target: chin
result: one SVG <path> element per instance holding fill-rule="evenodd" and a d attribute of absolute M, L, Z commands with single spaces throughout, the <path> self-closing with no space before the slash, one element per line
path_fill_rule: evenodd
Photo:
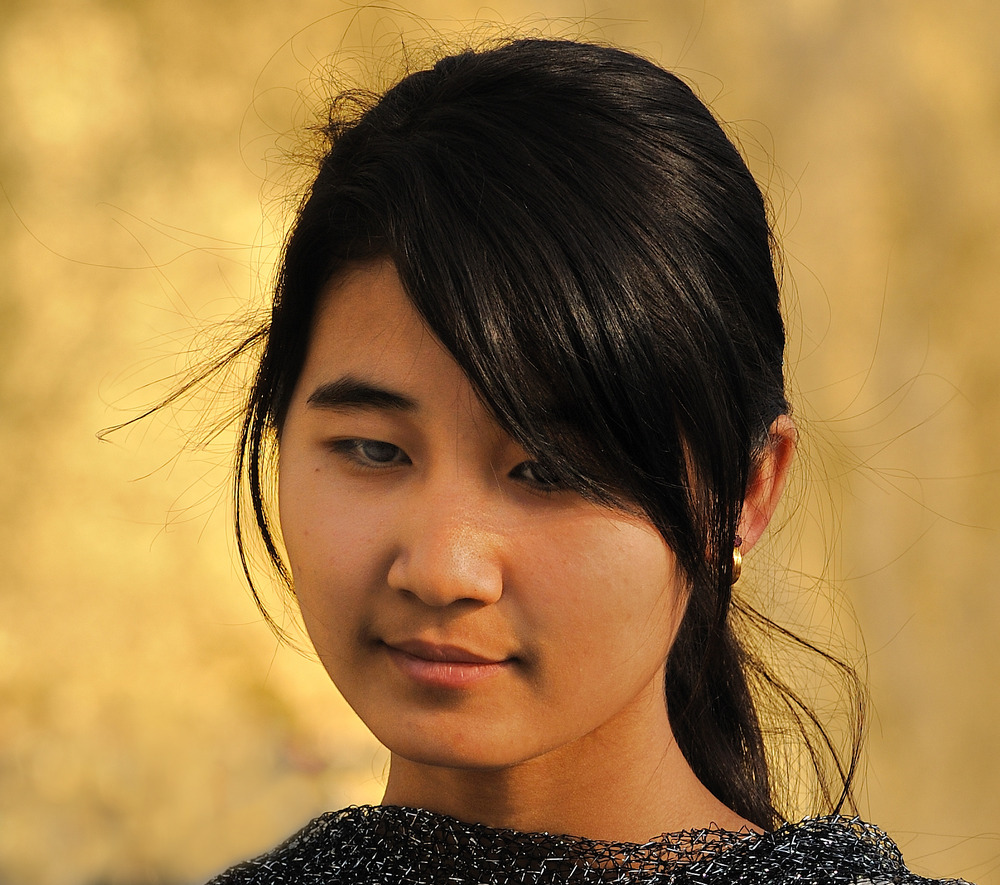
<path fill-rule="evenodd" d="M 452 769 L 467 770 L 498 771 L 522 763 L 540 754 L 524 746 L 523 739 L 518 746 L 498 735 L 491 735 L 488 730 L 473 726 L 469 728 L 448 730 L 443 735 L 440 730 L 423 731 L 418 728 L 408 729 L 390 729 L 391 733 L 381 734 L 373 729 L 376 738 L 393 754 L 416 764 Z"/>

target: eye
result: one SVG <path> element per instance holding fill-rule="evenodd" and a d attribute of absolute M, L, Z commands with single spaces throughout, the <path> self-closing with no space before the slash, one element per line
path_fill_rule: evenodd
<path fill-rule="evenodd" d="M 512 478 L 519 480 L 545 491 L 555 491 L 565 487 L 564 483 L 560 480 L 553 470 L 537 461 L 524 461 L 514 467 L 509 474 Z"/>
<path fill-rule="evenodd" d="M 367 439 L 344 439 L 334 441 L 331 447 L 336 452 L 343 455 L 360 465 L 374 469 L 410 463 L 410 460 L 403 450 L 393 444 L 383 441 Z"/>

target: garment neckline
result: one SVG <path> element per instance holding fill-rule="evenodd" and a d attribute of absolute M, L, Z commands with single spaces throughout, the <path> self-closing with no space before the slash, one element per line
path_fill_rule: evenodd
<path fill-rule="evenodd" d="M 590 837 L 540 831 L 526 831 L 461 820 L 450 815 L 418 807 L 397 805 L 355 805 L 323 816 L 341 820 L 352 818 L 365 821 L 367 825 L 384 826 L 390 830 L 399 830 L 399 836 L 405 838 L 410 827 L 420 830 L 473 836 L 481 844 L 502 845 L 512 850 L 520 848 L 536 850 L 542 846 L 560 846 L 577 858 L 602 857 L 640 865 L 691 864 L 703 861 L 712 861 L 730 850 L 755 851 L 787 842 L 801 842 L 803 838 L 815 837 L 825 839 L 848 836 L 863 842 L 887 840 L 898 851 L 880 829 L 856 816 L 848 817 L 837 813 L 805 817 L 797 821 L 786 821 L 774 830 L 755 831 L 745 827 L 735 830 L 713 825 L 662 833 L 645 842 L 594 839 Z"/>
<path fill-rule="evenodd" d="M 794 830 L 804 827 L 823 825 L 852 829 L 856 826 L 867 828 L 874 827 L 857 816 L 849 816 L 836 813 L 821 815 L 808 815 L 796 821 L 788 819 L 772 830 L 756 830 L 746 826 L 735 830 L 713 824 L 703 827 L 693 827 L 661 833 L 644 842 L 595 838 L 569 833 L 561 833 L 542 830 L 521 830 L 511 827 L 495 826 L 480 822 L 466 821 L 448 814 L 416 806 L 388 804 L 358 804 L 349 806 L 340 811 L 327 813 L 339 815 L 350 812 L 360 812 L 366 815 L 397 812 L 445 822 L 461 828 L 474 828 L 480 831 L 506 835 L 527 836 L 541 836 L 583 843 L 616 844 L 640 847 L 664 841 L 698 836 L 735 838 L 739 840 L 772 837 L 786 830 Z"/>

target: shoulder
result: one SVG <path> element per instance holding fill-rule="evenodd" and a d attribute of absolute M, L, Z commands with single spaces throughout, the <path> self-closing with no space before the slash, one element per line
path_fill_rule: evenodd
<path fill-rule="evenodd" d="M 743 881 L 740 872 L 756 883 L 774 885 L 785 883 L 809 882 L 818 885 L 947 885 L 961 880 L 932 880 L 914 874 L 906 868 L 901 852 L 891 838 L 879 828 L 858 818 L 830 816 L 807 819 L 795 824 L 788 824 L 772 832 L 748 837 L 738 844 L 728 847 L 723 861 L 736 876 L 732 881 Z"/>

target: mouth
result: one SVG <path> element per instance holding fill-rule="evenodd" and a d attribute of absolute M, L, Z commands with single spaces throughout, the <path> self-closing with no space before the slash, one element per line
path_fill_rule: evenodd
<path fill-rule="evenodd" d="M 413 639 L 396 642 L 381 642 L 390 658 L 404 676 L 418 683 L 432 687 L 455 689 L 465 688 L 500 674 L 514 663 L 514 658 L 485 654 L 449 644 L 440 644 Z"/>
<path fill-rule="evenodd" d="M 413 657 L 430 662 L 447 662 L 461 664 L 498 664 L 504 662 L 509 659 L 505 656 L 500 657 L 477 653 L 464 648 L 448 644 L 440 644 L 414 639 L 397 642 L 385 643 L 389 649 L 398 651 Z"/>

